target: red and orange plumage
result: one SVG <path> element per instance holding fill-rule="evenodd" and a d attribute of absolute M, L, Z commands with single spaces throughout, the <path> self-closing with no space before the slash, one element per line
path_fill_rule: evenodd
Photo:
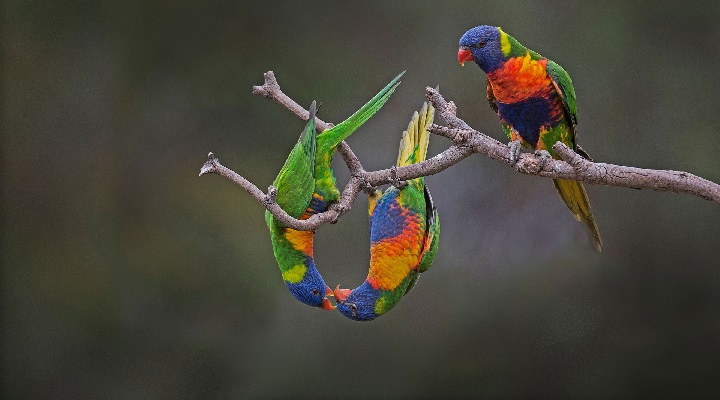
<path fill-rule="evenodd" d="M 371 219 L 371 255 L 370 266 L 366 280 L 357 289 L 351 290 L 336 288 L 335 293 L 339 311 L 349 318 L 356 320 L 371 320 L 388 311 L 397 304 L 416 282 L 419 274 L 429 268 L 434 258 L 439 238 L 439 219 L 423 177 L 410 180 L 403 185 L 394 185 L 387 189 L 381 196 L 378 190 L 370 197 L 369 208 Z M 408 128 L 403 135 L 397 162 L 398 166 L 414 164 L 425 159 L 429 140 L 428 126 L 433 122 L 434 109 L 426 103 L 420 114 L 416 112 Z"/>
<path fill-rule="evenodd" d="M 577 111 L 573 83 L 566 71 L 556 63 L 525 47 L 499 28 L 490 26 L 479 26 L 466 32 L 460 40 L 458 59 L 461 63 L 473 60 L 487 75 L 486 95 L 491 107 L 497 112 L 503 129 L 511 141 L 518 141 L 527 148 L 547 151 L 553 158 L 559 158 L 551 148 L 558 140 L 584 156 L 588 156 L 576 144 Z M 584 187 L 580 182 L 568 180 L 554 180 L 557 192 L 574 217 L 585 224 L 591 234 L 596 250 L 601 251 L 602 241 Z"/>

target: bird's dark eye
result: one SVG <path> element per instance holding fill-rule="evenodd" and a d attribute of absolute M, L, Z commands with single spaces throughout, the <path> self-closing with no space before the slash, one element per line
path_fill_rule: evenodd
<path fill-rule="evenodd" d="M 311 288 L 311 293 L 316 296 L 319 296 L 320 292 L 317 289 L 313 288 L 312 290 Z"/>
<path fill-rule="evenodd" d="M 479 48 L 483 48 L 487 43 L 486 41 L 481 41 L 477 43 L 476 47 Z"/>
<path fill-rule="evenodd" d="M 354 315 L 356 316 L 358 312 L 358 309 L 356 305 L 351 303 L 347 305 L 348 306 L 353 314 Z"/>

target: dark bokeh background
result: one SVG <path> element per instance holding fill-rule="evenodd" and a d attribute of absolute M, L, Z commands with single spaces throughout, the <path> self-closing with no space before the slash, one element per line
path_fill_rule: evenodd
<path fill-rule="evenodd" d="M 2 4 L 2 353 L 2 396 L 8 398 L 291 398 L 542 396 L 561 397 L 717 397 L 720 393 L 720 207 L 692 196 L 589 185 L 588 189 L 606 246 L 602 254 L 594 253 L 583 229 L 564 208 L 548 180 L 526 176 L 478 155 L 428 180 L 443 219 L 441 247 L 433 268 L 393 311 L 372 323 L 359 323 L 297 303 L 286 291 L 274 261 L 261 206 L 245 192 L 218 176 L 196 177 L 208 150 L 263 189 L 271 183 L 304 124 L 281 107 L 250 93 L 265 71 L 274 69 L 285 92 L 302 104 L 322 101 L 321 118 L 337 122 L 349 115 L 403 69 L 408 71 L 399 89 L 382 111 L 348 141 L 369 170 L 388 167 L 394 160 L 401 130 L 422 102 L 425 87 L 439 84 L 446 98 L 457 102 L 459 115 L 480 130 L 502 140 L 500 126 L 485 102 L 483 73 L 472 64 L 460 69 L 456 61 L 457 41 L 466 29 L 483 23 L 499 25 L 529 47 L 561 63 L 573 76 L 579 101 L 580 142 L 598 161 L 652 168 L 685 170 L 720 182 L 720 2 L 626 2 L 568 5 L 563 2 L 377 2 L 363 6 L 332 2 L 272 4 L 261 2 L 42 2 L 5 0 Z M 368 233 L 364 199 L 339 224 L 319 229 L 315 257 L 328 283 L 354 287 L 364 279 L 368 261 Z M 434 136 L 430 153 L 442 151 L 449 141 Z M 338 163 L 341 182 L 347 179 L 346 169 Z"/>

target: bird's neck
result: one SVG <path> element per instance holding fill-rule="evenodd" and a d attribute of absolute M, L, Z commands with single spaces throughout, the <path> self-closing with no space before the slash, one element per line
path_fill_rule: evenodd
<path fill-rule="evenodd" d="M 271 228 L 271 239 L 273 246 L 273 250 L 284 280 L 291 283 L 298 283 L 303 279 L 310 265 L 314 266 L 313 249 L 314 233 L 311 231 L 301 231 L 288 228 L 281 228 L 276 225 Z M 306 215 L 306 212 L 301 219 Z"/>

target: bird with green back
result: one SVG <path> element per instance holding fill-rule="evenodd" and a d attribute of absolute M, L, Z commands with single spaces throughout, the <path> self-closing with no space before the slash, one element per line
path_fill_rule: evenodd
<path fill-rule="evenodd" d="M 511 142 L 513 162 L 517 160 L 520 145 L 534 150 L 544 157 L 550 156 L 559 159 L 552 146 L 559 141 L 567 145 L 583 157 L 591 159 L 577 144 L 577 108 L 575 91 L 569 75 L 560 65 L 525 47 L 498 27 L 483 25 L 468 30 L 459 41 L 458 61 L 463 65 L 468 61 L 474 61 L 487 75 L 486 96 L 491 107 L 498 115 L 502 128 Z M 585 225 L 591 236 L 597 251 L 602 250 L 602 240 L 592 212 L 587 194 L 581 182 L 571 180 L 555 179 L 553 184 L 564 203 L 576 219 Z"/>

